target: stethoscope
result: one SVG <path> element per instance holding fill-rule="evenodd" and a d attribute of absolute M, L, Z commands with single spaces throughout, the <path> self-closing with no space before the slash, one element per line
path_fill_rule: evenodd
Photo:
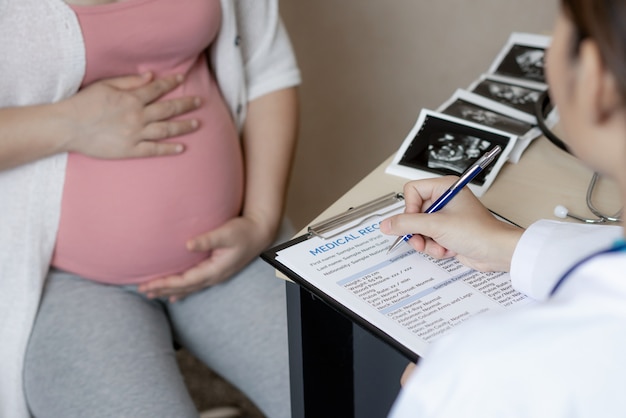
<path fill-rule="evenodd" d="M 592 259 L 602 255 L 614 253 L 619 252 L 626 252 L 626 240 L 620 239 L 614 243 L 612 247 L 600 251 L 592 254 L 579 261 L 566 271 L 556 283 L 552 289 L 550 293 L 550 297 L 552 297 L 566 280 L 570 277 L 574 270 L 578 269 L 579 267 L 588 262 Z"/>
<path fill-rule="evenodd" d="M 560 218 L 564 219 L 568 217 L 588 224 L 615 223 L 621 222 L 622 209 L 612 215 L 608 215 L 598 210 L 593 203 L 592 196 L 597 183 L 600 177 L 600 173 L 594 172 L 587 189 L 586 199 L 586 203 L 590 211 L 597 218 L 588 218 L 571 213 L 567 208 L 561 205 L 557 205 L 554 210 L 554 215 Z M 569 153 L 568 149 L 564 142 L 547 126 L 545 119 L 552 106 L 550 99 L 548 89 L 541 94 L 535 105 L 535 114 L 539 128 L 547 139 L 559 148 Z"/>

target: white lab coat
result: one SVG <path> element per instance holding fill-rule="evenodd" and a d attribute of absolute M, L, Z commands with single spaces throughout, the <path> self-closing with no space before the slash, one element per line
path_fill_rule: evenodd
<path fill-rule="evenodd" d="M 511 273 L 514 287 L 540 300 L 537 304 L 513 309 L 504 313 L 488 314 L 476 318 L 434 343 L 399 395 L 390 414 L 392 418 L 421 417 L 487 418 L 526 417 L 572 418 L 577 417 L 623 417 L 626 409 L 626 251 L 595 256 L 576 268 L 552 297 L 548 299 L 548 294 L 561 275 L 580 259 L 610 245 L 624 233 L 620 227 L 584 225 L 549 221 L 541 221 L 532 225 L 524 234 L 515 251 Z"/>

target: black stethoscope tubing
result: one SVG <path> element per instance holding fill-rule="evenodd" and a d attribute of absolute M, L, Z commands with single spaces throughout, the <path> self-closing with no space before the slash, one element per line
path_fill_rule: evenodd
<path fill-rule="evenodd" d="M 534 104 L 534 109 L 538 127 L 546 138 L 556 146 L 564 151 L 570 153 L 570 152 L 566 145 L 546 124 L 546 117 L 552 109 L 552 106 L 548 90 L 545 90 Z"/>
<path fill-rule="evenodd" d="M 610 248 L 594 253 L 584 258 L 576 263 L 565 272 L 557 282 L 552 289 L 550 293 L 551 298 L 561 286 L 573 272 L 581 266 L 589 261 L 594 258 L 603 255 L 618 252 L 626 251 L 626 240 L 620 240 L 614 245 Z"/>
<path fill-rule="evenodd" d="M 552 109 L 552 105 L 549 94 L 549 90 L 545 90 L 541 94 L 535 104 L 534 108 L 537 124 L 543 135 L 552 143 L 563 151 L 571 153 L 567 146 L 546 124 L 546 117 Z M 605 223 L 609 222 L 613 223 L 620 222 L 621 210 L 613 215 L 606 215 L 597 210 L 593 204 L 592 199 L 593 190 L 599 177 L 599 173 L 594 173 L 588 188 L 586 198 L 587 205 L 589 209 L 598 219 L 587 218 L 577 215 L 569 213 L 565 210 L 565 215 L 582 222 L 590 224 Z"/>

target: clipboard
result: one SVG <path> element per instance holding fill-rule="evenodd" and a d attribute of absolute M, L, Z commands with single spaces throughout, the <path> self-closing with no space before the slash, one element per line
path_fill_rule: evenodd
<path fill-rule="evenodd" d="M 462 265 L 455 259 L 436 260 L 407 246 L 396 254 L 387 255 L 387 250 L 395 237 L 385 235 L 376 230 L 375 225 L 393 213 L 401 213 L 404 208 L 404 196 L 400 193 L 393 192 L 310 226 L 305 234 L 269 249 L 261 254 L 261 258 L 287 277 L 338 312 L 384 341 L 410 360 L 415 361 L 422 356 L 430 343 L 470 318 L 488 311 L 531 302 L 526 296 L 512 289 L 508 273 L 490 273 L 478 272 Z M 301 252 L 308 260 L 320 256 L 320 260 L 304 267 L 305 259 L 294 255 Z M 330 259 L 329 264 L 317 264 Z M 357 245 L 366 252 L 359 253 Z M 365 281 L 368 288 L 363 292 Z M 372 288 L 375 294 L 370 299 Z M 326 249 L 317 254 L 319 248 Z"/>
<path fill-rule="evenodd" d="M 401 193 L 391 192 L 390 193 L 341 213 L 318 223 L 309 226 L 306 233 L 269 249 L 262 253 L 260 257 L 288 278 L 303 288 L 335 310 L 363 328 L 367 330 L 394 348 L 411 361 L 416 362 L 419 357 L 417 353 L 399 342 L 381 328 L 375 326 L 370 322 L 350 309 L 327 293 L 314 286 L 311 282 L 295 272 L 277 260 L 277 254 L 282 250 L 300 243 L 313 237 L 319 237 L 325 239 L 329 239 L 339 235 L 348 230 L 357 223 L 361 223 L 377 216 L 383 216 L 393 211 L 390 207 L 399 202 L 403 202 L 404 198 Z"/>

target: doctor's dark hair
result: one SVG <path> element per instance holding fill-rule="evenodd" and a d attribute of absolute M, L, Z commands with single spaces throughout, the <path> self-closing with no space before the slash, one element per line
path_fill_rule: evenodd
<path fill-rule="evenodd" d="M 599 49 L 604 64 L 614 77 L 622 99 L 626 102 L 626 0 L 561 0 L 561 6 L 563 11 L 573 24 L 577 32 L 573 41 L 574 53 L 577 53 L 582 41 L 589 38 L 595 41 Z"/>

